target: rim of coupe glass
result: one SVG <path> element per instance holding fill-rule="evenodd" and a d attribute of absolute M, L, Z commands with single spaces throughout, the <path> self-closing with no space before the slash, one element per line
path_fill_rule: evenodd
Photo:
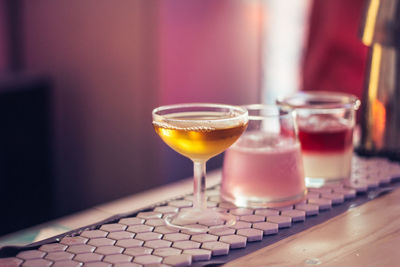
<path fill-rule="evenodd" d="M 159 112 L 164 111 L 182 108 L 203 108 L 226 109 L 238 111 L 239 113 L 232 117 L 226 118 L 216 119 L 212 119 L 211 121 L 216 122 L 221 122 L 234 121 L 242 119 L 246 119 L 246 122 L 248 117 L 248 113 L 247 109 L 243 108 L 242 106 L 230 105 L 226 104 L 208 103 L 187 103 L 183 104 L 166 105 L 155 108 L 152 112 L 153 120 L 158 121 L 163 120 L 161 121 L 174 122 L 190 122 L 190 120 L 185 119 L 167 118 L 163 115 L 156 114 Z M 201 121 L 210 121 L 210 120 L 205 119 Z"/>
<path fill-rule="evenodd" d="M 294 110 L 283 107 L 278 105 L 266 104 L 251 104 L 249 105 L 245 105 L 241 107 L 244 107 L 248 112 L 248 119 L 251 120 L 261 120 L 269 118 L 278 118 L 276 117 L 283 118 L 293 116 Z M 267 111 L 272 110 L 274 109 L 279 112 L 277 113 L 265 114 L 257 115 L 253 115 L 252 116 L 251 111 L 260 111 L 264 110 Z"/>
<path fill-rule="evenodd" d="M 351 94 L 342 93 L 338 92 L 318 91 L 319 92 L 299 92 L 289 96 L 277 99 L 276 103 L 279 105 L 295 109 L 349 109 L 358 110 L 361 103 L 359 99 L 355 96 Z M 317 101 L 317 103 L 310 103 L 310 101 Z M 320 103 L 325 101 L 325 103 Z"/>

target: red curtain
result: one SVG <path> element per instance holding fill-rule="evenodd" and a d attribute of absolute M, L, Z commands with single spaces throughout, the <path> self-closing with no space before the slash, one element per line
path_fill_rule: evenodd
<path fill-rule="evenodd" d="M 366 63 L 367 49 L 361 42 L 358 36 L 359 27 L 362 13 L 363 13 L 365 0 L 314 0 L 311 13 L 309 35 L 303 63 L 303 79 L 302 90 L 320 90 L 345 92 L 354 94 L 361 98 L 364 78 L 364 71 Z"/>

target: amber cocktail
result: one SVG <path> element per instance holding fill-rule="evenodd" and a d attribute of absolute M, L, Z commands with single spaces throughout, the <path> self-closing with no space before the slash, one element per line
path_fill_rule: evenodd
<path fill-rule="evenodd" d="M 186 104 L 165 106 L 154 109 L 152 113 L 153 117 L 153 125 L 157 133 L 162 139 L 167 144 L 174 150 L 190 159 L 194 162 L 194 191 L 193 208 L 166 217 L 166 221 L 167 225 L 181 229 L 185 229 L 204 232 L 213 227 L 234 225 L 235 221 L 235 217 L 226 213 L 220 213 L 207 208 L 205 189 L 206 191 L 205 179 L 206 170 L 205 168 L 207 160 L 223 152 L 237 140 L 247 127 L 248 119 L 247 110 L 241 107 L 218 104 Z"/>

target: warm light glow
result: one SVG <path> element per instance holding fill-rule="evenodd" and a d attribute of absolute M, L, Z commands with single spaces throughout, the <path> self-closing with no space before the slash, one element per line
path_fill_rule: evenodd
<path fill-rule="evenodd" d="M 379 80 L 380 71 L 382 56 L 382 47 L 379 43 L 375 43 L 372 48 L 372 58 L 371 63 L 370 78 L 368 86 L 368 102 L 372 108 L 369 112 L 368 117 L 368 124 L 374 128 L 376 121 L 376 114 L 380 114 L 380 117 L 382 113 L 380 110 L 383 108 L 378 108 L 379 104 L 375 104 L 377 100 L 380 103 L 377 99 Z M 366 139 L 370 142 L 366 146 L 371 149 L 373 145 L 371 142 L 375 140 L 375 135 L 373 130 L 372 137 L 370 136 Z M 382 119 L 380 119 L 379 123 L 382 123 Z"/>
<path fill-rule="evenodd" d="M 380 0 L 371 0 L 369 7 L 368 5 L 367 15 L 366 19 L 365 26 L 362 38 L 362 42 L 366 45 L 369 46 L 372 44 L 374 32 L 376 21 L 377 16 L 380 4 Z"/>
<path fill-rule="evenodd" d="M 252 27 L 256 29 L 261 29 L 263 23 L 266 15 L 264 11 L 263 13 L 262 7 L 262 3 L 258 2 L 260 1 L 250 0 L 252 1 L 246 1 L 246 7 L 244 10 L 249 27 Z"/>
<path fill-rule="evenodd" d="M 382 56 L 382 46 L 378 43 L 373 44 L 372 52 L 371 69 L 370 73 L 369 92 L 369 98 L 370 102 L 373 102 L 377 97 L 377 96 L 379 81 L 380 68 Z"/>
<path fill-rule="evenodd" d="M 374 124 L 372 130 L 372 138 L 377 148 L 381 148 L 383 145 L 383 141 L 385 129 L 386 115 L 386 111 L 385 107 L 383 103 L 376 99 L 373 104 L 372 107 L 372 111 Z"/>

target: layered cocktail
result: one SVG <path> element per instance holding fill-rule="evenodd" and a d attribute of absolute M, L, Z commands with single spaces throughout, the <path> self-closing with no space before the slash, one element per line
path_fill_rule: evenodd
<path fill-rule="evenodd" d="M 301 144 L 306 180 L 308 186 L 319 186 L 331 182 L 339 181 L 350 177 L 351 171 L 351 161 L 353 153 L 353 132 L 355 121 L 355 112 L 358 108 L 360 104 L 359 100 L 354 96 L 346 94 L 326 92 L 315 92 L 313 93 L 299 93 L 278 101 L 279 104 L 294 109 L 296 113 L 299 131 L 299 139 Z"/>
<path fill-rule="evenodd" d="M 299 120 L 299 137 L 302 147 L 303 160 L 307 177 L 313 178 L 322 178 L 326 181 L 334 180 L 349 177 L 351 170 L 351 160 L 353 152 L 353 146 L 352 142 L 353 132 L 353 127 L 346 121 L 339 121 L 336 117 L 329 115 L 312 115 L 306 119 L 304 118 Z"/>

